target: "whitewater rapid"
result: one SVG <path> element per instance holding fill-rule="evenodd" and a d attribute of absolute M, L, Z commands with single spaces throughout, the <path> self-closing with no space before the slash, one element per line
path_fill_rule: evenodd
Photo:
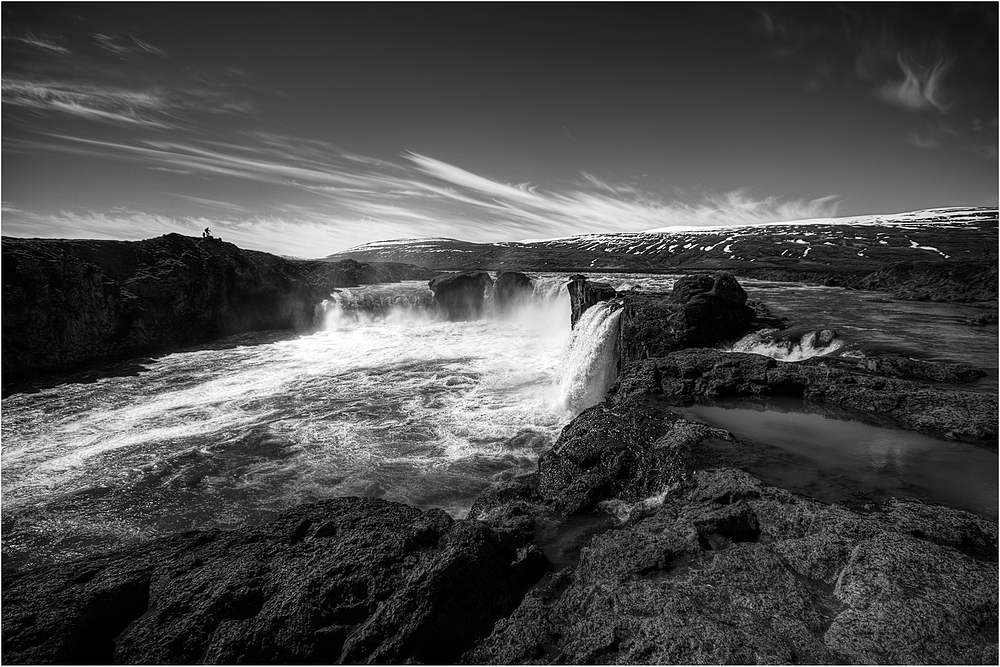
<path fill-rule="evenodd" d="M 4 556 L 28 557 L 35 548 L 83 553 L 94 546 L 184 530 L 265 521 L 294 504 L 343 495 L 374 496 L 464 515 L 476 494 L 493 479 L 532 471 L 538 454 L 548 448 L 575 411 L 562 398 L 559 389 L 570 331 L 568 295 L 563 277 L 537 280 L 534 298 L 512 313 L 472 322 L 446 322 L 436 308 L 425 281 L 337 290 L 324 305 L 324 329 L 311 335 L 270 332 L 233 337 L 207 349 L 169 354 L 146 364 L 141 374 L 105 377 L 91 384 L 64 384 L 33 394 L 15 394 L 3 400 L 3 482 Z"/>

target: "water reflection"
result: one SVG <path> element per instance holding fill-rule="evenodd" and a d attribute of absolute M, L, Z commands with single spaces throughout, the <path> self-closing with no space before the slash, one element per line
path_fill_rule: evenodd
<path fill-rule="evenodd" d="M 806 405 L 800 398 L 772 397 L 766 400 L 720 401 L 710 405 L 696 404 L 681 409 L 685 416 L 728 430 L 751 444 L 732 453 L 751 471 L 771 483 L 830 502 L 845 501 L 859 494 L 917 499 L 971 511 L 992 520 L 998 517 L 998 454 L 973 445 L 943 440 L 919 433 L 847 419 L 837 410 Z"/>

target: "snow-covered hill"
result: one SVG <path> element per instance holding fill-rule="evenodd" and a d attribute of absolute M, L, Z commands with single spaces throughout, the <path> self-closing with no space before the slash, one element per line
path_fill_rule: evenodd
<path fill-rule="evenodd" d="M 817 269 L 876 268 L 880 265 L 902 261 L 934 259 L 954 260 L 979 259 L 997 252 L 997 208 L 936 208 L 896 214 L 815 219 L 741 226 L 689 228 L 669 227 L 637 233 L 591 234 L 561 238 L 495 243 L 474 243 L 450 239 L 391 240 L 366 244 L 329 257 L 333 259 L 353 258 L 359 261 L 388 261 L 409 263 L 436 269 L 472 269 L 520 268 L 529 270 L 665 270 L 672 268 L 735 268 L 747 264 Z"/>

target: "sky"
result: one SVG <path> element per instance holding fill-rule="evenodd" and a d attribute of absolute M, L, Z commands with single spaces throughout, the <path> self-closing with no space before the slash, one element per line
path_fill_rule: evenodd
<path fill-rule="evenodd" d="M 889 213 L 944 206 L 997 206 L 998 3 L 786 4 L 385 4 L 127 3 L 92 4 L 2 3 L 2 233 L 7 236 L 138 240 L 173 232 L 200 236 L 202 228 L 242 247 L 299 257 L 322 257 L 373 240 L 436 237 L 488 242 L 686 226 L 746 224 L 818 217 Z"/>

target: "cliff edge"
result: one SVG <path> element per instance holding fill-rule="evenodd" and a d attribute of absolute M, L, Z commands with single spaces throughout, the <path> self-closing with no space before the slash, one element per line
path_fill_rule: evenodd
<path fill-rule="evenodd" d="M 350 260 L 339 262 L 290 260 L 265 253 L 245 250 L 215 238 L 198 238 L 172 234 L 136 242 L 112 241 L 2 238 L 3 307 L 2 367 L 5 383 L 27 380 L 42 374 L 68 370 L 85 364 L 118 360 L 246 331 L 288 328 L 309 328 L 313 323 L 316 308 L 333 288 L 428 277 L 429 271 L 405 265 L 366 265 Z"/>

